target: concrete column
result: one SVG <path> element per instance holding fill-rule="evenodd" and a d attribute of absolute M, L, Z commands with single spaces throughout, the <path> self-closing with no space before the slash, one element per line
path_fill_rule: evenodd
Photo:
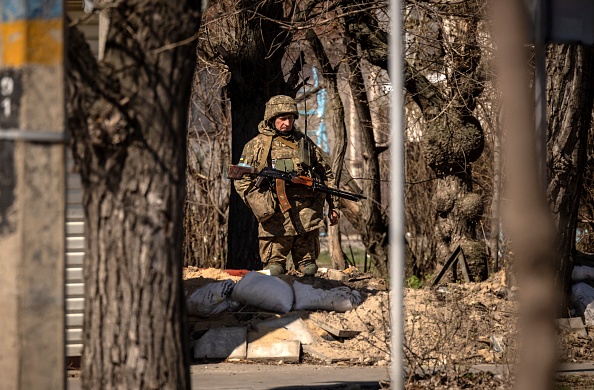
<path fill-rule="evenodd" d="M 2 0 L 0 27 L 0 336 L 0 389 L 59 389 L 65 387 L 64 320 L 64 251 L 65 187 L 64 140 L 63 3 L 57 0 Z"/>

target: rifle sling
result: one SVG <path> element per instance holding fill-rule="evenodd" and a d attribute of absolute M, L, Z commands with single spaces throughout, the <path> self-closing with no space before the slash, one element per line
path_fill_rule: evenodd
<path fill-rule="evenodd" d="M 278 198 L 281 210 L 283 213 L 287 211 L 291 208 L 291 206 L 288 200 L 286 193 L 285 181 L 282 179 L 277 178 L 276 181 L 275 185 L 276 189 L 276 193 Z"/>
<path fill-rule="evenodd" d="M 274 136 L 268 136 L 266 142 L 265 147 L 262 153 L 258 166 L 257 172 L 261 172 L 264 167 L 267 166 L 268 154 L 269 156 L 271 148 L 273 137 Z"/>
<path fill-rule="evenodd" d="M 287 140 L 281 137 L 276 138 L 282 143 L 291 148 L 295 150 L 298 150 L 298 145 L 295 143 Z"/>
<path fill-rule="evenodd" d="M 258 173 L 267 165 L 268 156 L 269 156 L 273 139 L 276 136 L 268 136 L 266 142 L 265 146 L 258 165 Z M 298 150 L 298 145 L 281 137 L 276 137 L 279 141 L 295 150 Z"/>

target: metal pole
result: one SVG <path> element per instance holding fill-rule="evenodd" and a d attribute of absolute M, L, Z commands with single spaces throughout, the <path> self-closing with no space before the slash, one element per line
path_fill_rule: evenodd
<path fill-rule="evenodd" d="M 546 151 L 546 134 L 547 130 L 546 111 L 546 47 L 545 43 L 547 26 L 548 0 L 523 0 L 532 24 L 530 29 L 531 41 L 534 45 L 534 102 L 535 108 L 534 113 L 536 137 L 539 178 L 541 188 L 546 192 L 547 184 Z"/>
<path fill-rule="evenodd" d="M 64 129 L 63 30 L 63 2 L 59 0 L 1 0 L 0 5 L 0 311 L 0 389 L 14 390 L 27 389 L 65 389 L 64 240 L 65 228 Z"/>
<path fill-rule="evenodd" d="M 390 285 L 391 345 L 392 359 L 390 373 L 392 389 L 403 389 L 403 313 L 404 259 L 405 254 L 404 245 L 404 128 L 403 70 L 402 25 L 401 0 L 392 0 L 390 4 L 391 41 L 389 43 L 389 71 L 392 85 L 390 119 L 391 149 L 390 234 Z"/>

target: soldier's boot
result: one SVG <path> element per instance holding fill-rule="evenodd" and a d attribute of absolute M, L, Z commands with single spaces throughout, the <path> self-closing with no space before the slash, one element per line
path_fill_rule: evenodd
<path fill-rule="evenodd" d="M 265 270 L 269 270 L 271 276 L 276 276 L 284 274 L 286 273 L 285 268 L 282 264 L 278 263 L 271 263 L 267 265 L 266 265 L 264 269 Z"/>
<path fill-rule="evenodd" d="M 299 265 L 299 269 L 301 273 L 305 276 L 312 276 L 316 274 L 318 269 L 318 266 L 314 263 L 316 262 L 306 262 L 304 263 Z"/>

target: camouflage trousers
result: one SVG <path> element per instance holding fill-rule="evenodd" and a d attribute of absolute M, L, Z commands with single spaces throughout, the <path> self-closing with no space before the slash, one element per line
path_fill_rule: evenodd
<path fill-rule="evenodd" d="M 280 264 L 286 270 L 286 260 L 289 253 L 291 253 L 293 262 L 296 268 L 300 269 L 307 264 L 315 263 L 320 253 L 319 229 L 302 234 L 294 236 L 274 237 L 263 237 L 259 239 L 259 249 L 262 262 L 264 266 L 271 264 Z"/>

